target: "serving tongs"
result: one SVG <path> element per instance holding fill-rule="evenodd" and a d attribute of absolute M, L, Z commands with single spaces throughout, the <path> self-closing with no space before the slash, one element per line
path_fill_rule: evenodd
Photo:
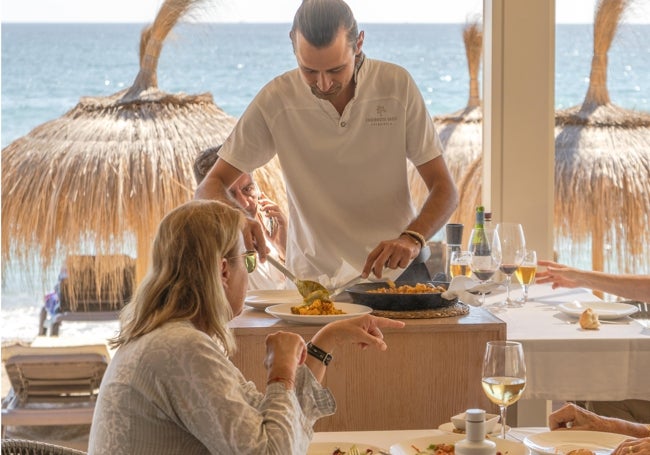
<path fill-rule="evenodd" d="M 322 285 L 316 281 L 308 280 L 303 280 L 297 279 L 295 275 L 291 272 L 279 261 L 269 254 L 266 259 L 295 284 L 300 294 L 305 298 L 306 298 L 316 291 L 324 292 L 326 297 L 329 297 L 329 291 Z"/>

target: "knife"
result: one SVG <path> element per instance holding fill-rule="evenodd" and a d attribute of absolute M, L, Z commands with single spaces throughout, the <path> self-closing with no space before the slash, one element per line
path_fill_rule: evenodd
<path fill-rule="evenodd" d="M 356 284 L 363 280 L 363 278 L 360 274 L 342 285 L 330 291 L 330 298 L 333 298 L 338 295 L 345 291 L 347 288 Z"/>

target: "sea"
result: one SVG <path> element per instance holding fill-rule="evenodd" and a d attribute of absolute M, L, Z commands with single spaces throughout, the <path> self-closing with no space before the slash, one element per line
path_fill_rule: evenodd
<path fill-rule="evenodd" d="M 25 24 L 3 23 L 1 27 L 2 74 L 1 95 L 1 142 L 3 148 L 39 125 L 62 115 L 75 106 L 82 96 L 107 96 L 131 86 L 138 72 L 138 47 L 143 24 Z M 177 25 L 164 43 L 158 67 L 158 86 L 165 92 L 195 94 L 209 92 L 217 105 L 232 116 L 239 117 L 260 88 L 274 76 L 296 67 L 288 35 L 290 24 L 247 24 L 193 23 Z M 364 52 L 370 57 L 394 62 L 408 69 L 420 88 L 431 115 L 450 113 L 464 108 L 468 100 L 469 78 L 462 36 L 463 24 L 361 24 L 360 28 L 365 30 Z M 612 102 L 624 108 L 650 112 L 650 24 L 622 24 L 609 52 L 608 86 Z M 31 341 L 37 333 L 38 318 L 45 294 L 52 291 L 58 270 L 26 275 L 22 270 L 3 267 L 0 313 L 0 334 L 3 344 L 17 340 Z M 586 95 L 593 50 L 593 26 L 588 24 L 558 24 L 556 30 L 556 110 L 579 105 Z M 70 336 L 111 336 L 117 329 L 117 322 L 99 323 L 64 322 L 60 332 Z"/>

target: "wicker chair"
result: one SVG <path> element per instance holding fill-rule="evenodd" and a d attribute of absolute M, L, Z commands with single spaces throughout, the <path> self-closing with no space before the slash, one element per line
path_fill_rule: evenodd
<path fill-rule="evenodd" d="M 1 454 L 4 455 L 86 455 L 86 452 L 70 448 L 42 442 L 36 441 L 16 439 L 3 439 L 1 443 Z"/>

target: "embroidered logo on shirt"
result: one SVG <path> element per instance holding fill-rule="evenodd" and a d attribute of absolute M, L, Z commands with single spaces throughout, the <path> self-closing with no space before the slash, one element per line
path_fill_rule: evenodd
<path fill-rule="evenodd" d="M 385 127 L 393 125 L 397 119 L 397 116 L 391 115 L 388 114 L 386 108 L 382 105 L 377 105 L 375 112 L 375 116 L 370 116 L 366 118 L 366 123 L 370 126 Z"/>

